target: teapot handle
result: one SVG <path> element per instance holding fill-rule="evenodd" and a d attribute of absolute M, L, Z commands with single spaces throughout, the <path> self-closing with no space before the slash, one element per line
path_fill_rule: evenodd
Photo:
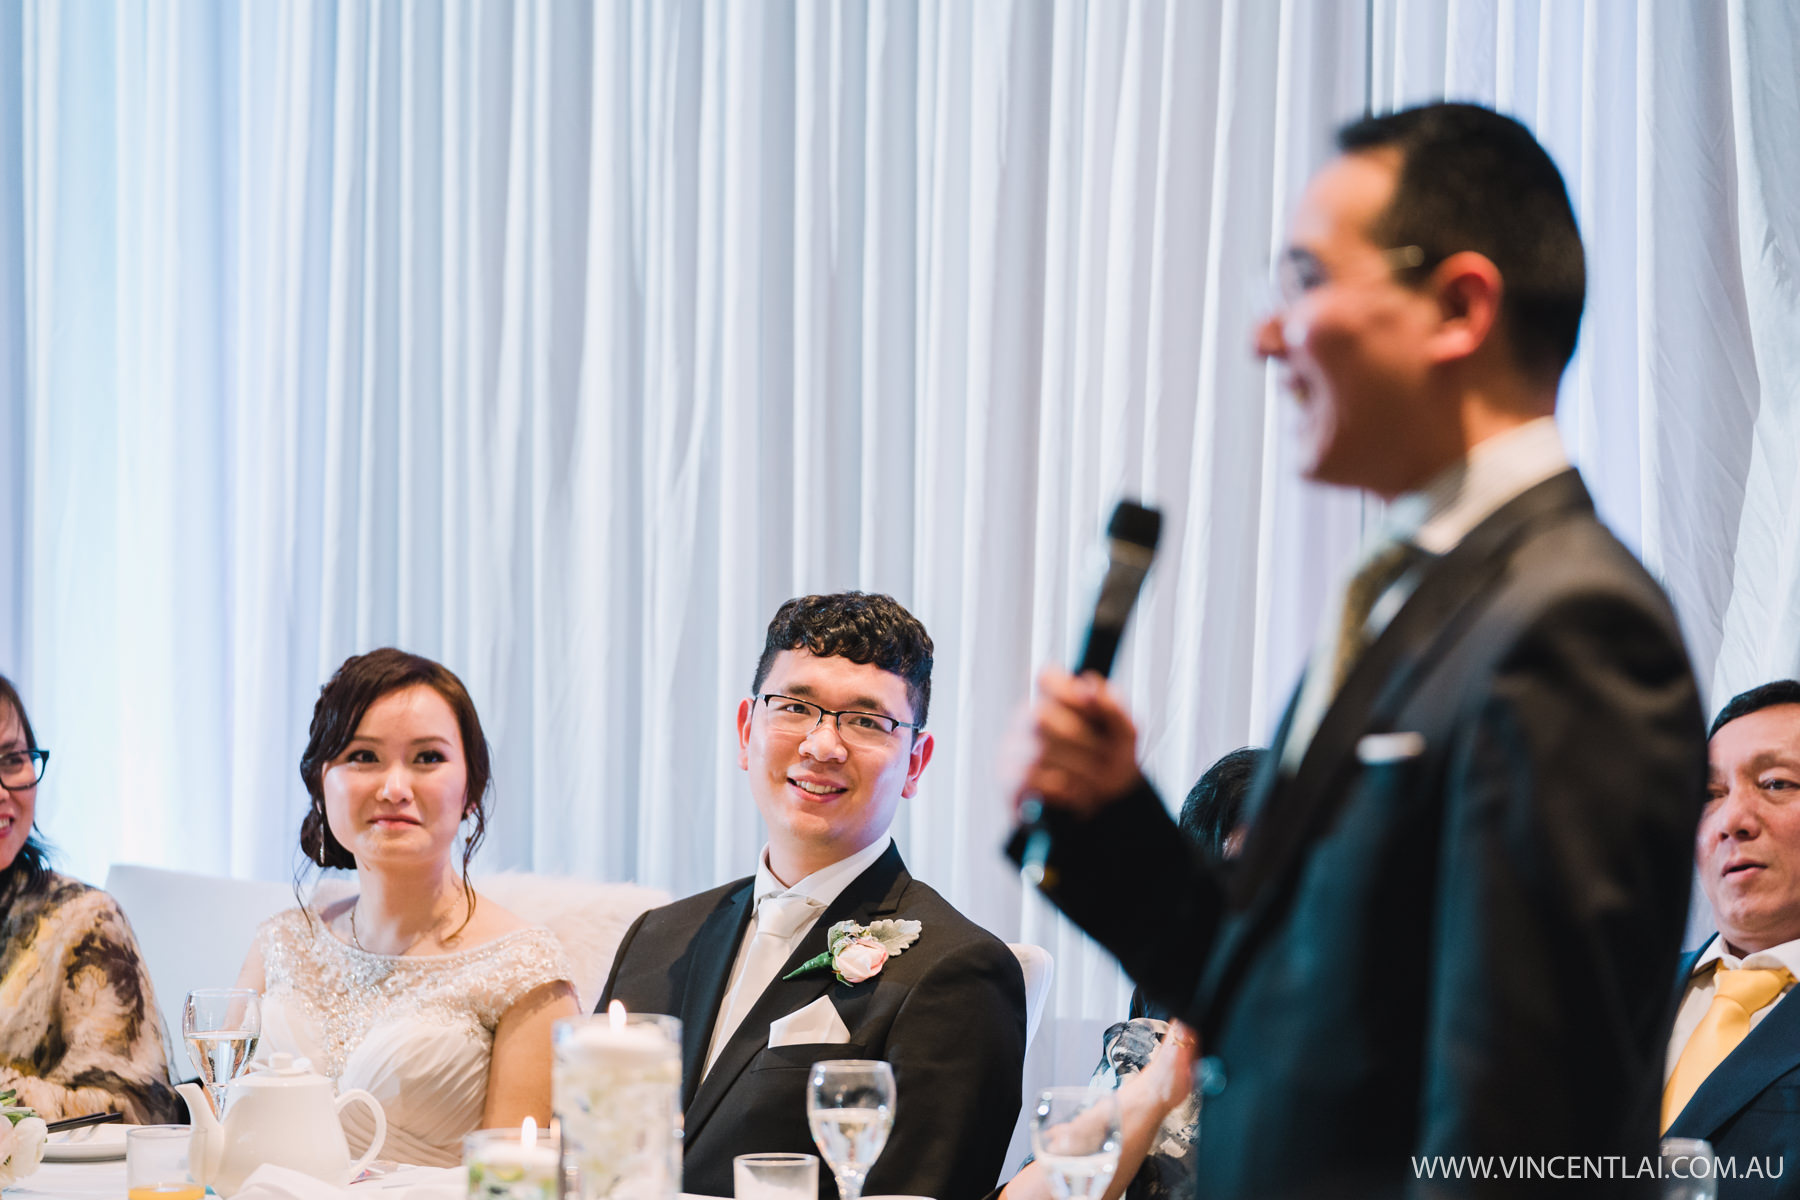
<path fill-rule="evenodd" d="M 351 1166 L 347 1182 L 354 1182 L 384 1146 L 387 1129 L 385 1111 L 377 1098 L 364 1089 L 353 1089 L 342 1092 L 337 1098 L 335 1108 L 340 1114 L 347 1103 L 364 1102 L 373 1113 L 375 1128 L 368 1151 Z"/>

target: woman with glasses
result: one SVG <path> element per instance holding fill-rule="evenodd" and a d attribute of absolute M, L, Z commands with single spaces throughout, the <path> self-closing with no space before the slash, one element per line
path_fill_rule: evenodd
<path fill-rule="evenodd" d="M 577 1015 L 570 965 L 556 937 L 494 904 L 470 886 L 467 868 L 487 826 L 490 765 L 487 743 L 473 703 L 457 675 L 432 660 L 391 648 L 349 658 L 321 690 L 299 769 L 312 803 L 300 827 L 300 850 L 314 866 L 355 870 L 355 891 L 280 914 L 262 925 L 238 983 L 264 992 L 259 1060 L 281 1051 L 305 1057 L 343 1089 L 364 1088 L 381 1098 L 387 1123 L 381 1157 L 406 1164 L 445 1166 L 461 1162 L 461 1138 L 477 1128 L 517 1128 L 528 1115 L 545 1127 L 551 1120 L 551 1027 L 556 1019 Z M 366 1106 L 351 1105 L 341 1114 L 353 1155 L 364 1152 L 375 1131 Z"/>
<path fill-rule="evenodd" d="M 182 1119 L 186 1110 L 168 1085 L 165 1044 L 150 981 L 127 921 L 110 895 L 49 870 L 46 848 L 34 831 L 37 791 L 49 754 L 38 746 L 25 708 L 12 682 L 0 675 L 0 1093 L 16 1092 L 15 1104 L 32 1107 L 46 1121 L 117 1110 L 131 1123 L 162 1123 Z"/>

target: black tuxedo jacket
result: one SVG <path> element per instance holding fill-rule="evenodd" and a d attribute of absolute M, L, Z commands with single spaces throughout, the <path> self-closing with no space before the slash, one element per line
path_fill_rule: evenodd
<path fill-rule="evenodd" d="M 825 911 L 747 1015 L 702 1080 L 701 1073 L 736 954 L 752 914 L 752 877 L 644 913 L 625 936 L 599 1006 L 618 998 L 631 1010 L 679 1016 L 683 1031 L 684 1191 L 715 1196 L 733 1195 L 732 1157 L 749 1152 L 817 1152 L 806 1121 L 805 1096 L 810 1065 L 821 1059 L 867 1058 L 890 1062 L 897 1090 L 892 1133 L 865 1186 L 866 1194 L 909 1194 L 945 1200 L 974 1200 L 994 1187 L 1019 1110 L 1025 1040 L 1024 984 L 1018 961 L 1004 943 L 963 916 L 936 892 L 908 875 L 897 848 L 892 846 Z M 838 982 L 829 970 L 786 981 L 779 978 L 827 948 L 827 929 L 843 919 L 863 924 L 882 918 L 913 919 L 923 924 L 919 938 L 872 979 L 851 987 Z M 769 1023 L 828 995 L 850 1034 L 849 1044 L 768 1045 Z M 820 1197 L 833 1200 L 837 1186 L 822 1163 Z"/>
<path fill-rule="evenodd" d="M 1668 1129 L 1668 1137 L 1702 1138 L 1712 1143 L 1716 1156 L 1729 1162 L 1719 1175 L 1719 1200 L 1765 1200 L 1800 1197 L 1800 1005 L 1791 991 L 1776 1003 L 1736 1049 L 1709 1075 Z M 1676 995 L 1678 1004 L 1703 946 L 1680 963 Z"/>
<path fill-rule="evenodd" d="M 1240 857 L 1225 865 L 1193 858 L 1148 784 L 1084 824 L 1059 816 L 1052 857 L 1058 905 L 1117 955 L 1146 992 L 1201 1030 L 1205 1054 L 1197 1188 L 1205 1198 L 1538 1193 L 1557 1183 L 1426 1179 L 1414 1156 L 1655 1155 L 1662 1063 L 1669 1031 L 1668 982 L 1678 957 L 1706 765 L 1702 713 L 1676 622 L 1661 590 L 1598 521 L 1578 476 L 1570 470 L 1533 487 L 1490 516 L 1449 553 L 1420 567 L 1407 600 L 1348 676 L 1290 777 L 1280 764 L 1293 706 L 1249 798 L 1252 823 Z M 1654 1179 L 1587 1178 L 1559 1186 L 1581 1196 L 1655 1194 Z"/>

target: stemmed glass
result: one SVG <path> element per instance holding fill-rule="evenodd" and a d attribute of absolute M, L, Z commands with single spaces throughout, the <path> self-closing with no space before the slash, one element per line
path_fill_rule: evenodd
<path fill-rule="evenodd" d="M 216 1114 L 223 1115 L 225 1089 L 252 1059 L 260 1034 L 260 994 L 253 989 L 195 989 L 186 995 L 183 1012 L 183 1034 L 189 1056 L 205 1087 Z"/>
<path fill-rule="evenodd" d="M 812 1066 L 806 1102 L 808 1121 L 814 1139 L 836 1179 L 842 1200 L 859 1200 L 868 1172 L 883 1150 L 892 1125 L 896 1091 L 890 1065 L 882 1060 L 821 1060 Z"/>
<path fill-rule="evenodd" d="M 1114 1091 L 1085 1087 L 1053 1087 L 1041 1091 L 1031 1121 L 1031 1140 L 1036 1161 L 1043 1166 L 1057 1200 L 1088 1200 L 1103 1194 L 1117 1167 L 1121 1142 L 1118 1107 Z"/>

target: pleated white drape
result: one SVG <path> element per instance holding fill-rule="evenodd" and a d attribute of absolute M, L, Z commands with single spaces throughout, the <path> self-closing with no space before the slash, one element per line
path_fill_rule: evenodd
<path fill-rule="evenodd" d="M 1180 3 L 365 0 L 226 2 L 0 4 L 0 668 L 19 679 L 54 763 L 38 811 L 69 868 L 94 878 L 120 859 L 279 879 L 291 871 L 303 793 L 294 769 L 317 687 L 347 654 L 392 642 L 444 660 L 469 682 L 497 754 L 496 815 L 484 861 L 694 890 L 749 871 L 762 833 L 735 762 L 731 723 L 773 608 L 792 593 L 856 587 L 893 592 L 935 635 L 937 758 L 895 832 L 913 869 L 994 930 L 1049 946 L 1060 967 L 1037 1072 L 1076 1079 L 1126 991 L 1113 965 L 1022 889 L 996 853 L 1009 819 L 991 781 L 1001 730 L 1040 662 L 1065 658 L 1088 602 L 1090 548 L 1114 497 L 1137 493 L 1166 508 L 1165 546 L 1118 673 L 1141 715 L 1145 761 L 1172 801 L 1218 753 L 1264 737 L 1300 666 L 1324 590 L 1370 516 L 1356 498 L 1295 483 L 1283 405 L 1246 342 L 1285 213 L 1343 118 L 1442 94 L 1491 100 L 1536 127 L 1564 167 L 1590 244 L 1591 306 L 1561 421 L 1606 513 L 1672 589 L 1712 699 L 1800 668 L 1800 294 L 1798 10 L 1776 0 L 1691 5 L 1499 0 L 1190 0 Z"/>

